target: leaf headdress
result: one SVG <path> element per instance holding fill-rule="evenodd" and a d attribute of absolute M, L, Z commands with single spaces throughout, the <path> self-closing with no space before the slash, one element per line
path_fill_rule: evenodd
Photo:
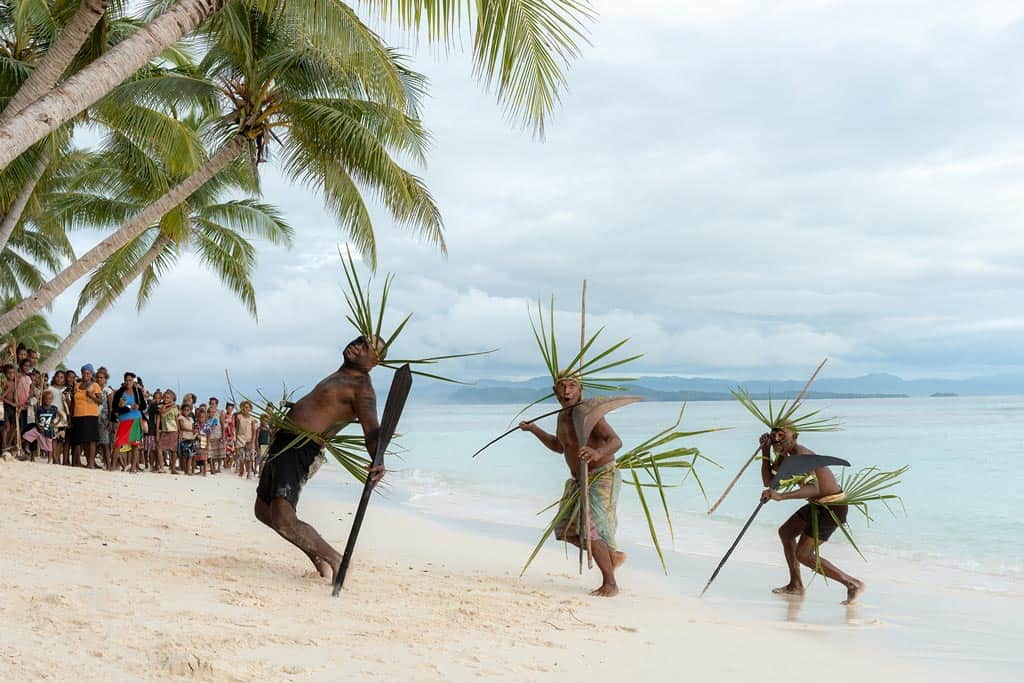
<path fill-rule="evenodd" d="M 634 381 L 633 377 L 611 377 L 597 376 L 601 373 L 641 358 L 644 354 L 637 354 L 623 358 L 611 359 L 610 357 L 628 342 L 629 338 L 623 339 L 588 357 L 604 329 L 600 328 L 581 345 L 578 353 L 565 365 L 561 365 L 559 359 L 554 319 L 555 303 L 552 295 L 546 314 L 540 301 L 537 302 L 537 316 L 535 321 L 532 306 L 528 310 L 531 326 L 538 348 L 554 385 L 560 380 L 571 379 L 577 381 L 583 388 L 601 391 L 625 391 L 624 383 Z M 517 415 L 521 414 L 534 405 L 545 401 L 555 396 L 552 391 L 524 407 Z"/>
<path fill-rule="evenodd" d="M 407 314 L 389 335 L 385 336 L 383 329 L 384 317 L 391 285 L 395 275 L 386 273 L 379 301 L 375 312 L 371 289 L 372 279 L 367 279 L 365 283 L 360 282 L 351 253 L 346 245 L 345 254 L 340 254 L 347 285 L 344 295 L 349 311 L 346 318 L 349 322 L 368 343 L 375 348 L 378 356 L 378 365 L 395 370 L 405 364 L 416 365 L 432 365 L 443 360 L 489 354 L 494 350 L 411 359 L 395 359 L 387 357 L 392 346 L 406 326 L 413 314 Z M 443 376 L 422 371 L 412 370 L 413 374 L 453 383 L 464 383 Z"/>

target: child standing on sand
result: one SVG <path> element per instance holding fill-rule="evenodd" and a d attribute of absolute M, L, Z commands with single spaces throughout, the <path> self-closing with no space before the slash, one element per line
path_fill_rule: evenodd
<path fill-rule="evenodd" d="M 49 389 L 44 389 L 41 396 L 41 405 L 36 409 L 35 424 L 23 437 L 25 441 L 34 445 L 40 451 L 41 457 L 48 458 L 53 462 L 53 440 L 56 434 L 56 426 L 58 419 L 58 409 L 53 403 L 53 391 Z M 31 454 L 31 459 L 35 461 L 35 447 Z"/>
<path fill-rule="evenodd" d="M 197 439 L 197 443 L 195 461 L 200 467 L 203 476 L 208 476 L 207 464 L 210 452 L 210 435 L 212 431 L 212 425 L 209 421 L 206 407 L 201 407 L 198 411 L 194 427 Z"/>
<path fill-rule="evenodd" d="M 228 401 L 222 414 L 223 445 L 225 456 L 225 466 L 230 469 L 233 466 L 236 447 L 235 419 L 234 404 Z"/>
<path fill-rule="evenodd" d="M 162 460 L 166 457 L 169 463 L 171 474 L 177 474 L 176 466 L 178 451 L 178 418 L 180 413 L 175 401 L 177 396 L 170 388 L 163 392 L 163 401 L 158 407 L 159 412 L 154 426 L 157 430 L 157 447 L 159 454 L 158 459 Z"/>
<path fill-rule="evenodd" d="M 192 412 L 193 408 L 192 403 L 183 403 L 178 420 L 179 440 L 178 451 L 180 463 L 184 474 L 191 476 L 194 472 L 195 462 L 195 441 L 194 420 Z"/>
<path fill-rule="evenodd" d="M 219 472 L 222 466 L 224 458 L 224 444 L 222 424 L 222 416 L 219 407 L 219 399 L 210 396 L 206 414 L 207 421 L 210 426 L 208 437 L 208 455 L 211 460 L 211 469 L 213 473 Z"/>
<path fill-rule="evenodd" d="M 246 400 L 241 403 L 241 412 L 236 416 L 235 425 L 236 453 L 238 460 L 238 477 L 245 475 L 248 479 L 252 479 L 254 467 L 254 447 L 257 439 L 259 427 L 257 420 L 252 414 L 252 403 Z"/>

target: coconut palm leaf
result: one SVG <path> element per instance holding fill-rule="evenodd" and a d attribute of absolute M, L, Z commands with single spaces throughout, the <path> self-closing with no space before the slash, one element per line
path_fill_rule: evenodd
<path fill-rule="evenodd" d="M 778 429 L 784 427 L 800 433 L 837 431 L 841 428 L 838 418 L 828 417 L 819 417 L 821 410 L 815 410 L 802 413 L 797 413 L 800 403 L 796 402 L 789 404 L 785 401 L 777 410 L 770 395 L 767 404 L 767 414 L 758 406 L 756 402 L 744 388 L 738 387 L 730 392 L 735 399 L 769 430 Z"/>
<path fill-rule="evenodd" d="M 588 3 L 577 0 L 494 0 L 487 2 L 476 0 L 367 0 L 371 10 L 383 20 L 416 31 L 424 31 L 429 41 L 450 44 L 456 34 L 468 29 L 473 37 L 474 74 L 488 87 L 492 87 L 511 118 L 531 127 L 536 135 L 543 137 L 546 120 L 557 103 L 565 84 L 564 70 L 579 54 L 579 43 L 586 41 L 586 26 L 595 16 Z"/>
<path fill-rule="evenodd" d="M 593 349 L 604 328 L 599 329 L 585 340 L 578 353 L 567 364 L 562 365 L 559 360 L 554 318 L 555 306 L 553 294 L 546 312 L 538 299 L 536 320 L 532 306 L 528 306 L 528 314 L 533 335 L 553 385 L 560 379 L 571 376 L 580 381 L 582 388 L 600 391 L 625 391 L 624 384 L 636 380 L 630 377 L 599 377 L 598 374 L 641 358 L 643 353 L 600 363 L 619 350 L 628 342 L 630 338 L 622 339 L 599 351 L 587 360 L 581 362 Z M 552 390 L 524 407 L 512 418 L 513 421 L 533 406 L 555 397 Z"/>
<path fill-rule="evenodd" d="M 356 330 L 359 334 L 371 343 L 381 343 L 381 349 L 378 353 L 378 365 L 392 369 L 396 369 L 406 364 L 413 365 L 435 365 L 438 361 L 490 354 L 495 350 L 443 355 L 414 359 L 393 359 L 386 356 L 412 316 L 408 313 L 391 333 L 385 335 L 383 325 L 393 274 L 386 274 L 378 305 L 374 305 L 371 287 L 373 278 L 368 278 L 364 284 L 360 281 L 351 252 L 346 244 L 344 255 L 339 251 L 346 282 L 344 297 L 349 310 L 346 319 Z M 462 382 L 440 375 L 418 370 L 412 370 L 413 374 L 442 381 L 462 384 Z"/>
<path fill-rule="evenodd" d="M 895 500 L 903 507 L 902 497 L 890 491 L 901 483 L 901 477 L 909 471 L 910 466 L 904 466 L 895 470 L 883 471 L 876 467 L 863 468 L 852 474 L 844 470 L 839 479 L 839 483 L 844 495 L 843 499 L 833 502 L 810 502 L 813 507 L 825 510 L 850 544 L 862 559 L 866 559 L 855 539 L 848 522 L 842 522 L 833 508 L 840 506 L 848 506 L 861 512 L 869 525 L 874 519 L 870 513 L 869 504 L 878 502 L 882 503 L 891 514 L 896 515 L 890 504 Z M 815 572 L 822 575 L 819 552 L 820 541 L 818 515 L 812 514 L 811 532 L 814 540 Z M 803 483 L 795 477 L 794 480 L 783 482 L 785 489 L 791 489 Z"/>
<path fill-rule="evenodd" d="M 33 315 L 8 333 L 0 336 L 0 346 L 7 346 L 13 343 L 23 343 L 27 347 L 39 351 L 41 358 L 45 359 L 54 349 L 61 339 L 54 333 L 45 317 L 41 315 Z M 19 302 L 21 298 L 11 297 L 5 297 L 0 302 L 3 311 L 10 310 Z"/>

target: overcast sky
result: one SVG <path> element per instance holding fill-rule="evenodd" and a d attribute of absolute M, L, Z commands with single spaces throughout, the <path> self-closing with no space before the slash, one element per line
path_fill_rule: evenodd
<path fill-rule="evenodd" d="M 527 301 L 555 294 L 566 348 L 576 342 L 580 282 L 589 279 L 589 327 L 607 326 L 608 339 L 631 336 L 630 349 L 646 353 L 635 372 L 749 378 L 805 376 L 826 355 L 831 377 L 885 371 L 908 377 L 958 377 L 1021 370 L 1024 290 L 1024 87 L 1024 5 L 1018 2 L 639 1 L 597 1 L 600 16 L 584 54 L 569 72 L 570 88 L 541 143 L 508 123 L 499 105 L 474 82 L 468 57 L 420 51 L 416 64 L 432 81 L 424 118 L 435 140 L 428 167 L 420 170 L 443 210 L 450 256 L 446 259 L 377 213 L 381 271 L 395 271 L 392 312 L 416 312 L 394 353 L 407 356 L 501 347 L 491 358 L 449 365 L 461 377 L 523 377 L 544 374 L 527 322 Z M 226 366 L 242 384 L 306 386 L 337 366 L 341 348 L 354 334 L 344 321 L 337 247 L 344 237 L 314 197 L 265 166 L 265 198 L 281 207 L 300 237 L 291 252 L 259 245 L 258 323 L 189 255 L 139 315 L 126 299 L 99 323 L 68 359 L 138 370 L 151 386 L 218 388 Z M 74 306 L 71 295 L 56 304 L 51 320 L 63 332 Z"/>

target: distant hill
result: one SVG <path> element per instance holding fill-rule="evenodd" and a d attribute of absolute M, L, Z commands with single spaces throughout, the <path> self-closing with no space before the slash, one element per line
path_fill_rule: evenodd
<path fill-rule="evenodd" d="M 960 380 L 938 379 L 905 380 L 897 376 L 884 373 L 876 373 L 850 378 L 821 378 L 816 381 L 807 397 L 825 399 L 875 398 L 897 398 L 959 395 L 968 396 L 1024 394 L 1024 376 L 1012 375 L 972 378 Z M 640 377 L 629 388 L 629 392 L 653 401 L 711 401 L 732 400 L 731 389 L 741 385 L 757 399 L 766 399 L 770 391 L 773 398 L 783 399 L 793 398 L 803 386 L 805 380 L 757 380 L 739 381 L 726 378 Z M 550 390 L 550 380 L 544 376 L 521 381 L 482 380 L 472 385 L 451 385 L 434 382 L 420 382 L 414 390 L 414 400 L 436 403 L 473 404 L 526 403 L 541 397 Z"/>

